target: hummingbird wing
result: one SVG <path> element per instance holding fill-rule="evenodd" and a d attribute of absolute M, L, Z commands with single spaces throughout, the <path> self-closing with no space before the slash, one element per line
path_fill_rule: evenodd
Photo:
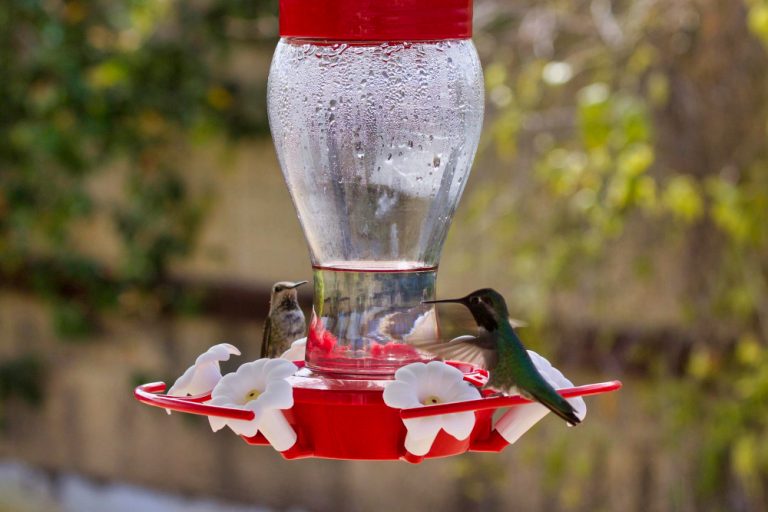
<path fill-rule="evenodd" d="M 411 339 L 434 340 L 436 327 L 435 313 L 433 308 L 427 308 L 424 306 L 419 306 L 408 310 L 389 314 L 384 317 L 379 325 L 379 332 L 394 340 L 400 339 L 405 340 Z"/>
<path fill-rule="evenodd" d="M 260 358 L 269 358 L 269 345 L 271 333 L 271 320 L 268 315 L 265 321 L 262 339 L 261 351 Z"/>
<path fill-rule="evenodd" d="M 514 329 L 528 327 L 528 323 L 526 321 L 510 317 L 508 318 L 510 324 Z"/>
<path fill-rule="evenodd" d="M 469 363 L 485 369 L 493 369 L 496 365 L 498 358 L 495 339 L 490 335 L 486 333 L 478 337 L 467 335 L 458 337 L 448 342 L 417 342 L 413 344 L 417 349 L 434 355 L 445 360 L 455 360 Z"/>

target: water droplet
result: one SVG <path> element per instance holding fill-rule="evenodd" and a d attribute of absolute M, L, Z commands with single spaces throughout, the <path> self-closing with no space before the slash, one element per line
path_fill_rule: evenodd
<path fill-rule="evenodd" d="M 414 144 L 412 140 L 410 140 L 407 142 L 407 146 L 412 149 L 414 146 Z"/>
<path fill-rule="evenodd" d="M 441 159 L 439 155 L 435 155 L 433 159 L 432 165 L 436 168 L 440 166 L 441 164 Z"/>

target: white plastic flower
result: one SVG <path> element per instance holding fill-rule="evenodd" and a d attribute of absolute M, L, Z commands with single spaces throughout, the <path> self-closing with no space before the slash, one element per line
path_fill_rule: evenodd
<path fill-rule="evenodd" d="M 296 341 L 292 342 L 291 347 L 280 356 L 281 359 L 285 359 L 291 361 L 297 361 L 305 359 L 305 355 L 307 339 L 306 337 L 295 340 Z"/>
<path fill-rule="evenodd" d="M 265 358 L 241 365 L 236 372 L 225 375 L 212 391 L 212 400 L 207 404 L 254 411 L 253 420 L 242 420 L 208 416 L 211 427 L 215 432 L 228 425 L 235 433 L 248 437 L 254 436 L 260 431 L 277 451 L 286 451 L 296 442 L 297 435 L 285 418 L 281 410 L 293 407 L 293 391 L 291 385 L 285 379 L 295 373 L 298 368 L 292 363 L 283 359 L 269 359 Z"/>
<path fill-rule="evenodd" d="M 510 408 L 496 423 L 495 428 L 510 445 L 515 442 L 526 432 L 550 412 L 546 407 L 538 403 L 529 403 Z M 573 387 L 573 383 L 569 380 L 546 359 L 540 355 L 530 350 L 528 352 L 534 364 L 543 377 L 556 389 L 568 388 Z M 577 416 L 582 420 L 585 418 L 587 410 L 585 401 L 581 396 L 567 399 L 574 408 Z"/>
<path fill-rule="evenodd" d="M 444 403 L 466 401 L 480 398 L 480 393 L 475 387 L 463 380 L 463 375 L 461 371 L 440 361 L 433 361 L 428 363 L 413 363 L 400 368 L 395 374 L 395 380 L 386 387 L 383 395 L 385 403 L 390 407 L 404 409 Z M 471 411 L 403 420 L 407 431 L 404 447 L 411 453 L 418 456 L 428 453 L 441 428 L 458 440 L 464 440 L 470 435 L 475 424 L 475 413 Z"/>
<path fill-rule="evenodd" d="M 190 367 L 176 380 L 167 393 L 170 396 L 177 396 L 198 395 L 210 392 L 222 377 L 219 362 L 228 360 L 232 354 L 240 356 L 240 352 L 234 345 L 223 343 L 211 347 L 197 358 L 194 364 Z M 171 410 L 165 410 L 170 414 Z"/>

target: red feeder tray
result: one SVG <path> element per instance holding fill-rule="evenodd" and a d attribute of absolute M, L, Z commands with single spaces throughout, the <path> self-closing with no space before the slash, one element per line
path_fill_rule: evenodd
<path fill-rule="evenodd" d="M 389 380 L 357 380 L 320 377 L 302 368 L 296 375 L 287 379 L 293 386 L 294 407 L 283 412 L 288 422 L 297 434 L 297 442 L 289 449 L 280 453 L 286 460 L 311 457 L 352 460 L 404 460 L 417 464 L 425 458 L 447 457 L 469 451 L 488 452 L 501 452 L 509 443 L 493 428 L 492 417 L 496 409 L 516 406 L 531 402 L 520 395 L 482 398 L 477 400 L 441 404 L 401 410 L 389 407 L 383 401 L 383 391 Z M 416 456 L 407 452 L 403 446 L 407 431 L 402 420 L 406 419 L 439 415 L 474 410 L 476 418 L 474 429 L 467 439 L 460 441 L 443 431 L 439 433 L 430 450 L 425 456 Z M 210 399 L 210 394 L 191 397 L 172 397 L 162 394 L 166 387 L 163 382 L 139 385 L 134 392 L 136 399 L 146 404 L 185 413 L 245 420 L 254 419 L 253 411 L 208 405 L 204 403 Z M 619 380 L 562 389 L 558 393 L 567 398 L 599 394 L 617 390 L 623 386 Z M 467 381 L 479 387 L 486 385 L 488 372 L 460 362 L 448 362 L 464 372 Z M 260 433 L 253 437 L 243 437 L 250 445 L 269 445 L 268 441 Z M 302 367 L 304 361 L 295 363 Z"/>

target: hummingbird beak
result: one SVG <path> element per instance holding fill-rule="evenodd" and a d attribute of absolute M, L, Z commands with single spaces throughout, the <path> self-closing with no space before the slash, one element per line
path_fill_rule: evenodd
<path fill-rule="evenodd" d="M 307 283 L 309 281 L 303 280 L 305 281 L 301 281 L 293 283 L 293 285 L 289 287 L 286 288 L 290 289 L 294 289 L 302 285 Z"/>
<path fill-rule="evenodd" d="M 466 305 L 467 303 L 467 297 L 463 297 L 461 298 L 450 299 L 434 300 L 422 301 L 422 304 L 429 304 L 450 303 L 457 303 Z"/>

